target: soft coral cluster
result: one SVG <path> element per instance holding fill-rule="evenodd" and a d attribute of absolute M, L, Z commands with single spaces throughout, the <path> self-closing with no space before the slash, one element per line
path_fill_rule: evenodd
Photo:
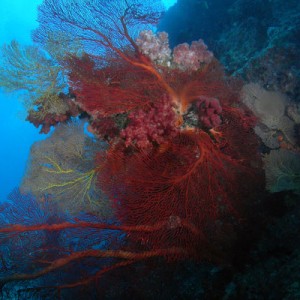
<path fill-rule="evenodd" d="M 175 47 L 173 51 L 173 62 L 177 64 L 180 69 L 187 71 L 195 71 L 200 68 L 202 64 L 206 64 L 210 63 L 213 57 L 213 53 L 211 51 L 207 50 L 207 46 L 201 38 L 200 40 L 192 42 L 191 47 L 186 43 L 181 44 Z"/>
<path fill-rule="evenodd" d="M 121 131 L 121 135 L 125 140 L 126 147 L 127 146 L 134 144 L 139 148 L 146 148 L 154 144 L 152 143 L 160 144 L 169 139 L 171 139 L 177 135 L 179 130 L 177 126 L 178 118 L 172 106 L 172 105 L 167 97 L 163 97 L 161 102 L 155 104 L 147 111 L 140 109 L 141 110 L 130 112 L 129 117 L 130 123 L 125 129 Z"/>
<path fill-rule="evenodd" d="M 177 45 L 172 51 L 169 47 L 168 34 L 165 32 L 160 32 L 156 35 L 150 30 L 142 31 L 136 41 L 137 47 L 138 45 L 140 51 L 147 56 L 154 62 L 160 64 L 169 66 L 180 69 L 184 71 L 195 71 L 201 68 L 202 65 L 208 64 L 212 61 L 213 53 L 209 51 L 207 46 L 201 38 L 197 41 L 193 41 L 191 45 L 185 43 Z"/>
<path fill-rule="evenodd" d="M 211 128 L 219 126 L 222 122 L 221 118 L 220 116 L 222 112 L 222 108 L 218 99 L 204 96 L 200 96 L 196 103 L 199 113 L 199 119 L 203 124 L 206 128 Z"/>
<path fill-rule="evenodd" d="M 169 47 L 168 34 L 165 32 L 161 32 L 156 35 L 150 30 L 144 30 L 146 31 L 142 31 L 136 41 L 137 44 L 141 52 L 149 57 L 151 60 L 156 62 L 160 64 L 167 63 L 170 61 L 171 57 L 171 50 Z"/>
<path fill-rule="evenodd" d="M 37 108 L 29 110 L 26 120 L 32 123 L 35 127 L 39 127 L 41 125 L 40 133 L 44 133 L 46 134 L 50 131 L 51 127 L 67 121 L 73 117 L 75 117 L 79 115 L 81 111 L 77 104 L 75 103 L 74 99 L 67 95 L 61 93 L 58 95 L 53 95 L 50 97 L 56 99 L 56 109 L 53 109 L 53 102 L 50 106 L 47 102 L 43 97 L 35 102 Z"/>

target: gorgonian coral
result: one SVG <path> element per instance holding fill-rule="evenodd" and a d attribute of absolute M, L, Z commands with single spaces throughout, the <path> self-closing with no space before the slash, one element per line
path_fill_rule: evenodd
<path fill-rule="evenodd" d="M 90 284 L 109 271 L 151 258 L 164 257 L 169 261 L 206 258 L 226 261 L 238 220 L 243 217 L 240 208 L 257 197 L 263 180 L 257 139 L 253 131 L 254 122 L 251 113 L 240 101 L 236 82 L 227 78 L 222 68 L 201 40 L 192 43 L 180 45 L 171 52 L 168 45 L 167 35 L 163 33 L 156 35 L 149 31 L 161 14 L 154 4 L 135 0 L 92 1 L 58 0 L 45 0 L 39 9 L 39 27 L 34 34 L 34 40 L 43 46 L 48 45 L 50 37 L 59 30 L 63 31 L 65 36 L 75 36 L 86 52 L 80 56 L 72 54 L 64 58 L 61 65 L 68 76 L 68 84 L 74 95 L 74 102 L 83 112 L 89 124 L 89 131 L 96 135 L 87 139 L 83 134 L 83 128 L 64 127 L 58 126 L 50 138 L 35 145 L 32 149 L 30 166 L 22 185 L 42 200 L 45 195 L 70 211 L 84 210 L 103 218 L 99 189 L 104 193 L 109 207 L 113 207 L 115 218 L 110 221 L 80 221 L 30 226 L 13 226 L 0 230 L 7 235 L 43 230 L 54 232 L 77 228 L 79 232 L 88 228 L 123 232 L 126 243 L 109 236 L 105 247 L 70 249 L 66 255 L 53 259 L 43 268 L 9 277 L 6 281 L 32 279 L 43 276 L 51 272 L 57 272 L 66 266 L 74 266 L 75 262 L 104 261 L 100 268 L 80 278 L 76 277 L 72 283 L 58 283 L 57 289 L 70 288 Z M 104 149 L 96 138 L 109 141 Z"/>
<path fill-rule="evenodd" d="M 269 154 L 265 154 L 263 159 L 265 165 L 266 175 L 267 189 L 272 192 L 280 192 L 286 190 L 292 191 L 298 195 L 300 195 L 300 157 L 299 153 L 293 152 L 286 149 L 281 149 L 277 150 L 272 150 Z"/>
<path fill-rule="evenodd" d="M 111 214 L 111 209 L 106 197 L 101 193 L 101 189 L 96 185 L 97 169 L 94 164 L 95 155 L 100 150 L 105 148 L 105 144 L 94 140 L 84 134 L 83 122 L 74 122 L 67 125 L 61 123 L 48 139 L 36 142 L 32 146 L 25 176 L 21 186 L 23 192 L 29 192 L 34 195 L 37 199 L 41 199 L 46 195 L 51 197 L 51 201 L 56 202 L 58 206 L 72 213 L 77 213 L 80 211 L 92 212 L 95 214 L 101 214 L 102 218 Z"/>
<path fill-rule="evenodd" d="M 27 109 L 27 119 L 37 127 L 41 126 L 41 133 L 49 133 L 50 127 L 68 120 L 72 117 L 79 115 L 80 111 L 77 105 L 72 100 L 72 96 L 65 94 L 68 86 L 63 66 L 59 63 L 58 59 L 62 59 L 66 54 L 64 47 L 56 46 L 55 51 L 53 44 L 48 43 L 42 51 L 37 45 L 23 46 L 14 40 L 8 45 L 4 45 L 1 50 L 2 57 L 0 67 L 0 87 L 9 92 L 18 92 Z M 68 49 L 71 54 L 74 51 L 73 46 Z"/>
<path fill-rule="evenodd" d="M 244 86 L 242 90 L 242 97 L 243 101 L 253 112 L 259 119 L 260 123 L 262 123 L 265 128 L 264 133 L 258 128 L 256 131 L 266 145 L 268 144 L 272 136 L 282 136 L 286 142 L 293 146 L 297 143 L 294 134 L 294 129 L 295 123 L 290 113 L 291 110 L 287 109 L 290 101 L 286 95 L 276 91 L 269 91 L 254 83 L 249 83 Z"/>

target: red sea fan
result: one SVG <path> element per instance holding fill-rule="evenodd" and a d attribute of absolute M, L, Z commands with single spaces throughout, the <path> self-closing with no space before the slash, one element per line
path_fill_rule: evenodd
<path fill-rule="evenodd" d="M 236 92 L 234 92 L 224 73 L 223 69 L 219 62 L 214 59 L 211 63 L 204 66 L 203 68 L 193 72 L 188 72 L 177 69 L 167 70 L 162 70 L 165 80 L 172 88 L 175 94 L 175 96 L 171 94 L 170 95 L 174 103 L 178 105 L 181 113 L 185 113 L 191 104 L 196 101 L 201 97 L 217 98 L 221 102 L 221 106 L 225 103 L 232 103 L 232 99 L 236 99 Z"/>
<path fill-rule="evenodd" d="M 188 65 L 186 69 L 177 68 L 172 62 L 165 35 L 159 38 L 164 52 L 162 57 L 157 52 L 152 59 L 134 40 L 134 32 L 140 31 L 141 25 L 153 23 L 159 15 L 154 12 L 149 14 L 147 1 L 84 1 L 85 6 L 74 0 L 45 0 L 40 9 L 40 27 L 35 33 L 36 40 L 43 44 L 57 31 L 62 31 L 83 42 L 84 51 L 93 50 L 81 57 L 68 57 L 64 66 L 68 75 L 69 83 L 76 97 L 75 102 L 90 117 L 91 129 L 96 135 L 109 141 L 109 148 L 99 152 L 95 169 L 98 175 L 100 188 L 108 195 L 114 206 L 116 219 L 112 223 L 92 220 L 84 221 L 75 219 L 70 222 L 46 223 L 30 226 L 15 224 L 0 229 L 5 238 L 29 232 L 48 232 L 57 236 L 69 229 L 71 240 L 75 229 L 79 246 L 70 245 L 68 253 L 61 255 L 55 253 L 53 260 L 31 272 L 13 274 L 4 281 L 33 279 L 56 271 L 68 269 L 78 261 L 78 268 L 71 269 L 85 271 L 84 276 L 74 276 L 64 283 L 54 283 L 57 289 L 73 288 L 96 281 L 106 272 L 154 257 L 165 257 L 169 259 L 202 258 L 223 258 L 223 252 L 233 245 L 232 239 L 242 217 L 240 208 L 254 199 L 261 186 L 261 166 L 257 149 L 258 143 L 253 131 L 252 117 L 239 103 L 236 92 L 231 88 L 230 84 L 218 62 L 209 55 L 201 58 L 197 68 Z M 206 129 L 199 121 L 199 108 L 194 102 L 203 97 L 215 101 L 206 104 L 202 112 L 211 119 Z M 205 44 L 196 41 L 187 52 L 206 51 Z M 105 230 L 117 231 L 117 239 L 111 242 L 111 234 L 100 235 Z M 140 137 L 138 130 L 147 130 L 147 135 L 142 136 L 142 147 L 138 144 Z M 102 240 L 99 244 L 93 244 L 95 234 Z M 133 119 L 136 112 L 140 112 L 141 122 Z M 91 241 L 87 240 L 86 229 L 93 234 Z M 157 112 L 163 103 L 165 111 Z M 122 236 L 119 244 L 118 235 Z M 86 268 L 85 263 L 93 268 Z"/>
<path fill-rule="evenodd" d="M 113 62 L 109 65 L 100 69 L 97 68 L 94 61 L 90 57 L 86 55 L 82 59 L 74 57 L 70 58 L 68 62 L 70 73 L 69 72 L 70 83 L 76 95 L 76 100 L 83 109 L 91 115 L 96 118 L 100 116 L 108 116 L 129 111 L 141 107 L 145 107 L 151 103 L 157 101 L 163 91 L 156 79 L 153 75 L 142 69 L 136 67 L 126 62 L 119 59 L 118 63 Z"/>
<path fill-rule="evenodd" d="M 57 244 L 59 238 L 59 234 L 55 235 L 51 235 L 46 232 L 40 231 L 32 231 L 25 234 L 15 234 L 8 236 L 4 233 L 0 232 L 0 250 L 2 263 L 5 267 L 1 271 L 1 276 L 7 276 L 19 272 L 29 271 L 35 261 L 38 265 L 38 257 L 43 254 L 44 258 L 52 253 L 60 254 L 60 250 Z M 45 197 L 39 200 L 29 194 L 21 194 L 19 189 L 14 189 L 8 196 L 8 201 L 1 204 L 0 209 L 0 226 L 1 230 L 12 227 L 12 224 L 18 224 L 19 228 L 29 226 L 35 227 L 39 224 L 49 224 L 58 223 L 67 220 L 67 215 L 59 212 L 55 204 Z"/>
<path fill-rule="evenodd" d="M 158 229 L 151 232 L 130 233 L 130 238 L 134 241 L 138 241 L 151 249 L 166 249 L 172 247 L 178 247 L 184 249 L 183 253 L 192 256 L 204 256 L 203 252 L 208 251 L 207 244 L 210 240 L 216 241 L 222 230 L 218 224 L 224 222 L 231 223 L 227 220 L 228 215 L 237 215 L 233 207 L 240 196 L 238 182 L 242 172 L 240 162 L 222 153 L 209 135 L 203 132 L 186 131 L 176 137 L 169 143 L 149 152 L 140 151 L 133 154 L 120 155 L 119 148 L 108 154 L 105 166 L 99 174 L 99 178 L 102 185 L 114 200 L 119 217 L 123 224 L 132 226 L 141 225 L 150 225 Z"/>

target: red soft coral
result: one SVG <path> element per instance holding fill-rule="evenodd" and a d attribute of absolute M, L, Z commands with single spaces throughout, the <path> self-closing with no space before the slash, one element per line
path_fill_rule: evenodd
<path fill-rule="evenodd" d="M 140 148 L 144 148 L 151 147 L 153 143 L 160 144 L 167 140 L 172 138 L 176 136 L 179 131 L 177 124 L 178 117 L 176 114 L 172 105 L 167 97 L 163 97 L 163 98 L 160 102 L 156 103 L 147 111 L 143 110 L 133 111 L 129 116 L 130 123 L 125 129 L 121 131 L 121 135 L 125 140 L 126 147 L 133 144 Z"/>
<path fill-rule="evenodd" d="M 222 112 L 222 108 L 218 99 L 204 96 L 200 96 L 196 103 L 199 113 L 199 119 L 203 124 L 205 127 L 209 128 L 213 128 L 219 126 L 222 122 L 222 121 L 220 116 Z"/>

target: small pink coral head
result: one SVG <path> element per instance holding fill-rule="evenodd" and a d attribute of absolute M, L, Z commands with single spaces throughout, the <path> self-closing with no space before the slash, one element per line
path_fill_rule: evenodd
<path fill-rule="evenodd" d="M 201 38 L 200 40 L 192 42 L 191 47 L 186 43 L 180 44 L 174 48 L 173 53 L 173 61 L 180 69 L 190 71 L 195 71 L 200 68 L 202 64 L 206 64 L 210 63 L 213 57 L 213 53 L 207 50 L 207 46 Z"/>
<path fill-rule="evenodd" d="M 222 108 L 218 99 L 214 98 L 212 98 L 211 97 L 209 106 L 214 109 L 217 114 L 220 114 L 222 112 Z"/>
<path fill-rule="evenodd" d="M 198 107 L 199 115 L 199 119 L 205 127 L 210 128 L 216 127 L 220 125 L 222 122 L 220 115 L 222 112 L 222 108 L 218 99 L 205 96 L 200 96 L 197 101 L 196 104 L 197 109 Z"/>
<path fill-rule="evenodd" d="M 206 111 L 206 115 L 210 117 L 215 114 L 215 109 L 213 108 L 207 108 Z"/>
<path fill-rule="evenodd" d="M 137 111 L 133 112 L 128 116 L 129 120 L 129 123 L 127 127 L 121 131 L 121 137 L 125 139 L 126 146 L 134 144 L 139 148 L 147 148 L 151 147 L 155 144 L 160 144 L 169 139 L 173 137 L 178 134 L 177 120 L 177 116 L 173 109 L 172 104 L 168 98 L 164 96 L 161 100 L 162 101 L 155 104 L 150 108 L 146 111 L 140 109 Z"/>
<path fill-rule="evenodd" d="M 210 125 L 212 125 L 209 117 L 207 116 L 201 116 L 200 119 L 204 126 L 208 128 L 209 128 L 213 127 Z"/>
<path fill-rule="evenodd" d="M 211 123 L 211 127 L 219 127 L 217 126 L 221 125 L 222 122 L 220 116 L 216 114 L 213 114 L 210 118 Z"/>

